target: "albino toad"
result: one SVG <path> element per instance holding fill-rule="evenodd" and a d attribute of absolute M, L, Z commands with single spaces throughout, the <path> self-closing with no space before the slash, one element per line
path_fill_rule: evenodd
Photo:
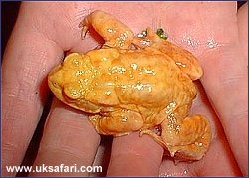
<path fill-rule="evenodd" d="M 99 134 L 119 136 L 135 131 L 139 131 L 140 135 L 147 134 L 154 138 L 159 143 L 169 152 L 172 157 L 183 160 L 200 160 L 207 150 L 210 142 L 211 134 L 209 122 L 202 115 L 188 115 L 191 104 L 197 93 L 195 86 L 192 81 L 198 79 L 202 76 L 202 70 L 195 57 L 189 52 L 176 46 L 165 39 L 162 29 L 159 29 L 156 34 L 150 28 L 135 37 L 133 32 L 125 25 L 107 13 L 100 11 L 94 11 L 82 21 L 83 35 L 87 33 L 88 29 L 92 28 L 104 38 L 105 42 L 101 49 L 92 50 L 85 54 L 73 53 L 67 56 L 62 64 L 56 67 L 49 75 L 48 79 L 50 88 L 55 95 L 63 102 L 77 109 L 81 110 L 90 114 L 90 119 Z"/>

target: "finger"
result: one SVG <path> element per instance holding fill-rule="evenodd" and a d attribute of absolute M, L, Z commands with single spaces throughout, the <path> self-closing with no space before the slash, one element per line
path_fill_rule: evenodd
<path fill-rule="evenodd" d="M 63 164 L 66 166 L 75 166 L 80 171 L 64 172 L 35 172 L 30 175 L 34 176 L 86 176 L 89 174 L 86 172 L 81 172 L 80 166 L 91 166 L 93 162 L 100 140 L 100 136 L 96 132 L 92 124 L 88 121 L 88 117 L 81 112 L 77 111 L 74 109 L 70 108 L 56 99 L 55 99 L 50 112 L 47 122 L 45 126 L 44 132 L 37 157 L 33 166 L 40 166 L 44 165 L 49 166 L 59 166 Z"/>
<path fill-rule="evenodd" d="M 8 43 L 4 56 L 2 67 L 2 147 L 2 167 L 3 175 L 14 175 L 14 173 L 7 173 L 5 167 L 5 166 L 20 165 L 24 156 L 25 152 L 33 134 L 42 112 L 43 105 L 47 95 L 47 83 L 45 79 L 48 72 L 56 62 L 58 62 L 63 55 L 62 49 L 52 42 L 44 39 L 44 38 L 29 30 L 23 23 L 25 22 L 22 17 L 26 10 L 22 5 L 20 13 L 12 35 Z"/>
<path fill-rule="evenodd" d="M 205 74 L 201 80 L 204 87 L 207 93 L 212 104 L 215 108 L 216 112 L 220 119 L 229 142 L 236 159 L 240 167 L 243 174 L 247 174 L 248 156 L 247 158 L 248 152 L 248 134 L 248 95 L 247 91 L 248 87 L 247 68 L 245 61 L 238 45 L 235 45 L 218 49 L 211 52 L 211 51 L 202 56 L 203 60 L 205 59 L 205 65 L 203 66 Z"/>
<path fill-rule="evenodd" d="M 107 176 L 158 176 L 159 172 L 159 168 L 162 158 L 163 152 L 163 148 L 150 137 L 148 135 L 144 135 L 140 138 L 138 132 L 132 133 L 126 136 L 115 137 L 113 141 L 112 150 L 110 161 L 108 169 Z"/>

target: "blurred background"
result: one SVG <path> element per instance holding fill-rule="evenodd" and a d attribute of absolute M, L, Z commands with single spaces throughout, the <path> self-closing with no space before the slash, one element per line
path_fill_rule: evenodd
<path fill-rule="evenodd" d="M 4 51 L 5 48 L 8 40 L 11 33 L 16 20 L 21 2 L 22 1 L 16 2 L 18 1 L 11 1 L 7 2 L 7 1 L 5 2 L 1 2 L 1 59 L 2 59 Z"/>

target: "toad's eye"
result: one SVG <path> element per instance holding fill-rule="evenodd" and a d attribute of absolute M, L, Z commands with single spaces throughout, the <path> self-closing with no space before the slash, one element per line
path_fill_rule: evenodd
<path fill-rule="evenodd" d="M 168 38 L 167 34 L 165 34 L 164 30 L 162 28 L 158 28 L 160 29 L 157 29 L 156 34 L 162 39 L 166 40 Z"/>

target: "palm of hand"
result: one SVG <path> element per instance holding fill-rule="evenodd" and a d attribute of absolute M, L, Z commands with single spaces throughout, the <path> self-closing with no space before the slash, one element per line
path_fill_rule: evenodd
<path fill-rule="evenodd" d="M 32 82 L 34 89 L 38 86 L 47 73 L 36 74 L 44 69 L 48 72 L 60 59 L 63 51 L 69 50 L 86 52 L 96 46 L 99 38 L 86 38 L 83 42 L 80 38 L 80 31 L 77 27 L 82 17 L 89 12 L 81 9 L 101 9 L 108 12 L 112 9 L 111 13 L 126 24 L 136 33 L 149 26 L 161 26 L 165 28 L 170 40 L 194 53 L 200 61 L 204 70 L 204 76 L 198 84 L 199 94 L 192 108 L 194 113 L 201 113 L 210 119 L 213 132 L 213 139 L 209 151 L 202 160 L 191 164 L 185 163 L 179 163 L 177 167 L 170 160 L 164 159 L 161 163 L 162 149 L 147 137 L 138 138 L 134 133 L 125 138 L 115 138 L 113 142 L 111 161 L 108 172 L 109 175 L 122 174 L 117 165 L 118 160 L 123 160 L 122 166 L 133 174 L 140 175 L 139 170 L 145 174 L 156 174 L 160 165 L 160 175 L 191 174 L 203 175 L 241 175 L 240 171 L 236 164 L 236 159 L 243 173 L 247 174 L 246 166 L 241 165 L 247 163 L 238 152 L 246 154 L 245 149 L 249 147 L 246 142 L 247 125 L 245 120 L 247 108 L 238 102 L 245 103 L 247 97 L 243 94 L 247 86 L 244 82 L 246 75 L 247 57 L 242 49 L 247 49 L 242 41 L 244 33 L 238 33 L 242 27 L 237 22 L 237 13 L 233 3 L 228 2 L 212 3 L 208 2 L 184 3 L 161 2 L 155 3 L 122 3 L 122 11 L 119 10 L 121 3 L 75 3 L 51 3 L 48 7 L 45 3 L 31 12 L 34 18 L 28 23 L 35 24 L 34 30 L 40 33 L 32 33 L 29 38 L 37 39 L 36 45 L 46 49 L 46 55 L 35 60 L 31 65 L 38 65 L 39 69 L 30 67 L 29 72 L 40 80 Z M 100 138 L 91 127 L 90 123 L 86 119 L 82 122 L 82 114 L 70 109 L 56 101 L 52 106 L 45 134 L 41 144 L 40 153 L 44 157 L 38 155 L 35 165 L 45 160 L 51 164 L 56 164 L 56 160 L 60 157 L 59 163 L 73 157 L 79 157 L 72 160 L 81 163 L 83 159 L 86 166 L 91 164 L 98 146 Z M 3 130 L 3 138 L 9 138 L 9 142 L 15 142 L 18 136 Z M 27 104 L 33 117 L 39 116 L 37 111 Z M 245 129 L 237 135 L 231 126 Z M 131 168 L 130 164 L 141 165 L 136 171 Z M 12 100 L 4 97 L 8 90 L 3 89 L 3 100 L 7 101 Z M 235 87 L 242 94 L 228 99 L 228 96 L 236 96 Z M 49 162 L 45 157 L 49 154 L 54 155 Z M 29 132 L 22 131 L 24 135 L 31 135 L 33 127 Z M 5 61 L 3 67 L 7 68 L 12 65 Z M 72 155 L 66 155 L 60 158 L 61 154 L 67 151 Z M 45 94 L 40 96 L 44 99 L 46 92 L 45 87 L 41 89 Z M 82 156 L 82 149 L 89 156 Z M 136 6 L 136 12 L 129 11 Z M 80 140 L 87 140 L 88 146 Z M 50 45 L 50 48 L 45 48 L 46 43 Z M 28 43 L 25 48 L 32 48 Z M 30 122 L 34 125 L 36 124 L 36 120 Z M 23 77 L 20 81 L 25 81 L 24 73 Z M 23 154 L 25 148 L 18 153 Z M 236 58 L 238 65 L 233 63 Z M 6 86 L 12 86 L 6 81 Z M 233 123 L 238 116 L 238 122 Z M 19 112 L 13 109 L 12 113 Z M 207 95 L 212 105 L 208 102 Z M 20 144 L 25 145 L 25 140 Z M 246 143 L 241 146 L 240 142 Z M 123 175 L 128 173 L 124 170 Z M 56 148 L 61 150 L 55 152 Z M 7 51 L 6 56 L 11 52 Z M 43 104 L 38 102 L 40 107 Z M 2 75 L 7 76 L 7 72 Z M 8 123 L 7 118 L 4 122 Z M 40 100 L 39 96 L 36 100 Z"/>

